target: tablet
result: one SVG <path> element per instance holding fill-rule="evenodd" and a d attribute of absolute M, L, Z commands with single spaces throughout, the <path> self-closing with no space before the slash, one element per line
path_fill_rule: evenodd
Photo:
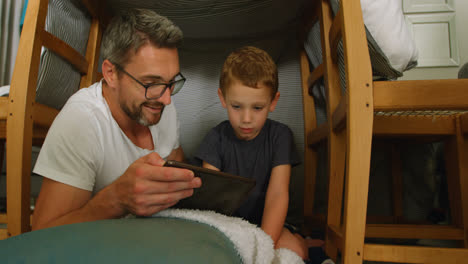
<path fill-rule="evenodd" d="M 173 208 L 180 208 L 206 210 L 210 210 L 230 216 L 241 206 L 255 186 L 255 180 L 227 173 L 209 169 L 171 160 L 169 160 L 163 165 L 169 167 L 174 167 L 188 169 L 193 171 L 196 177 L 200 177 L 203 185 L 199 188 L 195 188 L 192 196 L 179 201 Z"/>

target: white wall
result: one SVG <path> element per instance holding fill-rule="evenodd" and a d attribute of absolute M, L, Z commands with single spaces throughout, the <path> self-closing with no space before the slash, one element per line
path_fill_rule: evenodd
<path fill-rule="evenodd" d="M 445 67 L 423 68 L 415 68 L 408 71 L 404 72 L 404 76 L 400 79 L 405 80 L 432 79 L 454 79 L 458 77 L 458 72 L 460 67 L 466 63 L 468 63 L 468 0 L 454 0 L 455 12 L 455 18 L 456 36 L 458 44 L 459 58 L 459 66 L 453 67 Z"/>

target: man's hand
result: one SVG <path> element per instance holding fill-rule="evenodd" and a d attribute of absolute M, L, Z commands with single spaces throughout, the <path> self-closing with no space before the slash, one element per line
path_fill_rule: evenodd
<path fill-rule="evenodd" d="M 172 206 L 180 200 L 193 195 L 193 188 L 201 187 L 201 180 L 195 177 L 191 171 L 177 168 L 163 167 L 164 161 L 157 153 L 151 153 L 137 160 L 115 181 L 100 191 L 93 198 L 91 192 L 49 179 L 44 178 L 36 205 L 33 221 L 33 230 L 60 225 L 105 219 L 118 218 L 130 213 L 143 216 L 148 216 Z"/>
<path fill-rule="evenodd" d="M 129 212 L 136 215 L 145 216 L 149 216 L 174 205 L 180 200 L 188 197 L 193 194 L 193 188 L 197 188 L 201 186 L 201 181 L 198 177 L 194 177 L 193 172 L 189 170 L 169 167 L 162 167 L 165 161 L 156 153 L 154 152 L 140 158 L 130 165 L 123 175 L 119 178 L 111 185 L 116 195 L 118 206 L 122 211 L 122 215 Z"/>

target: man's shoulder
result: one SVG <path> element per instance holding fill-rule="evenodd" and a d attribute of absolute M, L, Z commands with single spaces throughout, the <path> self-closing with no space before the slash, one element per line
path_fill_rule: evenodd
<path fill-rule="evenodd" d="M 93 101 L 98 100 L 103 98 L 102 95 L 102 86 L 101 82 L 98 82 L 88 87 L 79 89 L 79 90 L 70 97 L 67 103 L 78 101 Z"/>
<path fill-rule="evenodd" d="M 78 128 L 82 129 L 86 127 L 92 127 L 109 119 L 109 114 L 106 108 L 105 102 L 103 102 L 102 91 L 100 97 L 99 97 L 96 84 L 86 88 L 81 89 L 71 96 L 59 113 L 54 122 L 58 127 L 68 126 L 72 128 Z"/>
<path fill-rule="evenodd" d="M 105 110 L 105 103 L 104 99 L 102 95 L 102 87 L 100 82 L 98 82 L 86 88 L 83 88 L 79 90 L 69 98 L 69 99 L 62 110 L 65 110 L 66 112 L 70 112 L 86 114 L 94 113 Z"/>

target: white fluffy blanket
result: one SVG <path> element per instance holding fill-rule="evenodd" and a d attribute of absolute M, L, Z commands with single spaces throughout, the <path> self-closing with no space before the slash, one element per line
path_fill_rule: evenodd
<path fill-rule="evenodd" d="M 300 257 L 289 249 L 274 249 L 273 242 L 271 238 L 260 228 L 240 218 L 226 216 L 212 211 L 206 211 L 182 209 L 167 209 L 152 216 L 155 217 L 172 217 L 186 219 L 207 224 L 217 229 L 223 233 L 232 241 L 244 263 L 249 264 L 269 264 L 273 263 L 278 264 L 302 264 L 304 263 Z"/>

